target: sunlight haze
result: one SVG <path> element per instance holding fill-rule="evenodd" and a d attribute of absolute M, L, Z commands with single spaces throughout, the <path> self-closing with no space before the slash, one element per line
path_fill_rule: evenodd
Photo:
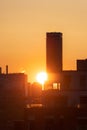
<path fill-rule="evenodd" d="M 62 32 L 63 34 L 63 69 L 76 69 L 76 60 L 79 59 L 86 59 L 87 57 L 87 0 L 60 0 L 62 1 L 56 0 L 0 0 L 0 65 L 3 69 L 3 73 L 5 70 L 6 63 L 9 67 L 9 72 L 20 72 L 24 70 L 28 74 L 29 80 L 30 81 L 34 81 L 37 73 L 43 70 L 45 71 L 46 65 L 46 32 Z"/>

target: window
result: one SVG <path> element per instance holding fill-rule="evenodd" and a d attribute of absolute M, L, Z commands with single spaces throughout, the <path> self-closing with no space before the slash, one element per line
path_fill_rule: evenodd
<path fill-rule="evenodd" d="M 60 83 L 53 83 L 53 89 L 57 89 L 60 90 Z"/>

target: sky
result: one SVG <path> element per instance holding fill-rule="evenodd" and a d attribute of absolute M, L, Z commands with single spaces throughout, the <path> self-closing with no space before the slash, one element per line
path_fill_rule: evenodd
<path fill-rule="evenodd" d="M 3 68 L 2 72 L 5 73 L 5 66 L 8 65 L 9 67 L 9 72 L 12 73 L 21 72 L 25 71 L 26 74 L 28 74 L 29 81 L 31 82 L 35 81 L 36 77 L 36 74 L 41 71 L 45 71 L 46 67 L 46 32 L 62 32 L 63 34 L 63 69 L 66 70 L 71 70 L 76 69 L 76 60 L 79 59 L 86 59 L 87 57 L 87 0 L 0 0 L 0 66 Z"/>

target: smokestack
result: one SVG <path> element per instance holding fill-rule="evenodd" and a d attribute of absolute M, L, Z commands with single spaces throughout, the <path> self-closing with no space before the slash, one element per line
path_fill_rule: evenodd
<path fill-rule="evenodd" d="M 6 65 L 6 74 L 8 74 L 8 65 Z"/>
<path fill-rule="evenodd" d="M 2 74 L 2 68 L 0 66 L 0 74 Z"/>

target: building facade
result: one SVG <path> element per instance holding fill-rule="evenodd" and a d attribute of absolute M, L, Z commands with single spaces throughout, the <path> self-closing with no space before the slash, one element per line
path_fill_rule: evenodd
<path fill-rule="evenodd" d="M 83 60 L 77 60 L 77 70 L 67 71 L 68 70 L 62 70 L 62 33 L 58 33 L 52 32 L 54 33 L 50 32 L 52 33 L 47 33 L 46 50 L 46 61 L 48 76 L 48 80 L 45 85 L 45 89 L 47 89 L 47 91 L 43 92 L 44 96 L 43 96 L 45 100 L 43 101 L 47 101 L 46 105 L 51 106 L 61 106 L 61 104 L 66 106 L 73 107 L 80 107 L 87 106 L 87 59 Z"/>
<path fill-rule="evenodd" d="M 47 33 L 46 36 L 46 64 L 47 72 L 50 73 L 54 73 L 54 74 L 62 71 L 62 33 L 57 32 L 59 33 L 54 33 L 50 32 L 52 33 Z"/>
<path fill-rule="evenodd" d="M 12 73 L 14 74 L 9 73 L 3 74 L 1 72 L 0 77 L 0 116 L 1 114 L 0 119 L 0 129 L 4 129 L 8 130 L 8 127 L 12 125 L 15 120 L 20 120 L 24 119 L 24 109 L 26 105 L 26 96 L 27 80 L 27 75 L 22 73 Z"/>

